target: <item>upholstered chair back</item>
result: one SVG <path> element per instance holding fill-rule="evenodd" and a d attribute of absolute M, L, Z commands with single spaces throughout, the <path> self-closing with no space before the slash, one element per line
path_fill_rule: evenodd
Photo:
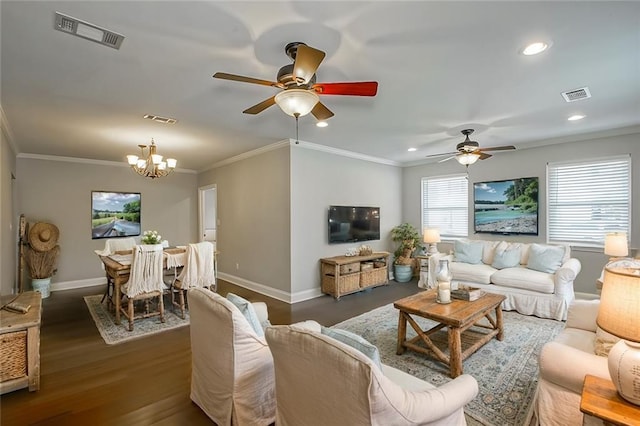
<path fill-rule="evenodd" d="M 265 339 L 257 335 L 253 328 L 237 307 L 221 296 L 205 288 L 191 288 L 188 292 L 190 308 L 190 325 L 192 360 L 191 399 L 218 425 L 269 425 L 275 420 L 275 390 L 273 360 Z"/>

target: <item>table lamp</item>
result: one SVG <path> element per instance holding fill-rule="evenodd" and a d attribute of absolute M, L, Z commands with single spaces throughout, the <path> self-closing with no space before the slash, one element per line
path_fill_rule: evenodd
<path fill-rule="evenodd" d="M 624 257 L 628 256 L 628 251 L 627 236 L 626 232 L 615 232 L 606 234 L 605 238 L 604 253 L 612 257 L 612 258 L 619 257 Z"/>
<path fill-rule="evenodd" d="M 608 365 L 611 378 L 621 397 L 633 404 L 640 405 L 640 388 L 637 384 L 640 380 L 640 270 L 629 268 L 617 268 L 605 266 L 603 287 L 597 321 L 597 325 L 602 329 L 622 339 L 612 347 L 608 356 Z"/>
<path fill-rule="evenodd" d="M 423 231 L 423 242 L 430 244 L 427 253 L 431 255 L 438 253 L 436 242 L 437 243 L 441 241 L 439 231 L 437 228 L 425 228 Z"/>

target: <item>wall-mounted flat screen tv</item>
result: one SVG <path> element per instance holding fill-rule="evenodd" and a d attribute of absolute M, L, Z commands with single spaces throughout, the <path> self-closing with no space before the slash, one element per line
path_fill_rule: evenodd
<path fill-rule="evenodd" d="M 330 244 L 337 243 L 348 243 L 375 240 L 380 240 L 380 207 L 334 206 L 330 206 L 328 214 L 328 240 Z"/>
<path fill-rule="evenodd" d="M 532 177 L 507 180 L 474 183 L 474 232 L 479 233 L 512 234 L 538 235 L 538 177 Z"/>

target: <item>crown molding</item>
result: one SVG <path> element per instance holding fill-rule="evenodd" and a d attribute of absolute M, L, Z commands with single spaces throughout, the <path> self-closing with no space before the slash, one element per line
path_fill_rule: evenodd
<path fill-rule="evenodd" d="M 25 159 L 29 159 L 64 162 L 98 165 L 114 167 L 122 167 L 131 168 L 127 163 L 103 160 L 101 160 L 80 158 L 38 154 L 20 153 L 16 158 Z M 176 168 L 173 172 L 192 174 L 197 174 L 197 171 L 193 170 Z"/>
<path fill-rule="evenodd" d="M 229 158 L 216 163 L 204 169 L 197 171 L 200 173 L 234 163 L 278 149 L 279 149 L 290 144 L 290 139 L 285 139 L 266 146 L 249 151 Z"/>

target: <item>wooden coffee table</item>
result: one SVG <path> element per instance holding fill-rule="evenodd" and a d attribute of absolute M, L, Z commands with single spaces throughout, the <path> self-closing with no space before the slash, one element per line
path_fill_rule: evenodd
<path fill-rule="evenodd" d="M 501 304 L 506 296 L 488 293 L 473 302 L 453 299 L 450 304 L 440 304 L 436 302 L 436 290 L 428 290 L 394 302 L 394 307 L 399 310 L 397 349 L 397 354 L 401 355 L 407 349 L 433 356 L 450 367 L 450 374 L 453 379 L 463 373 L 462 362 L 496 335 L 498 340 L 503 340 L 503 322 Z M 478 335 L 473 344 L 462 351 L 461 334 L 473 326 L 480 327 L 490 331 L 481 333 L 473 333 Z M 445 327 L 448 327 L 448 355 L 435 345 L 429 336 Z M 424 330 L 417 324 L 412 315 L 436 321 L 437 325 L 428 330 Z M 407 321 L 419 336 L 406 340 Z M 482 318 L 486 318 L 490 324 L 477 324 Z M 490 314 L 495 311 L 494 317 Z"/>

